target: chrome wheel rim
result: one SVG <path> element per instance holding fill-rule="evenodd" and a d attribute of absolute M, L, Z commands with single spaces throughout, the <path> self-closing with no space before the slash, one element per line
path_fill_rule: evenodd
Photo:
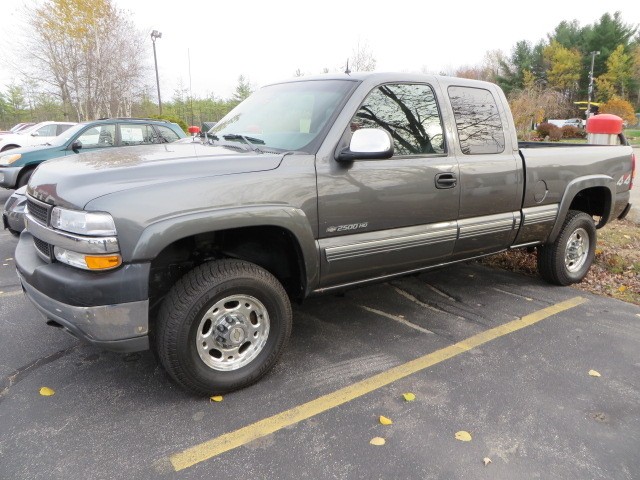
<path fill-rule="evenodd" d="M 578 228 L 571 235 L 567 242 L 565 253 L 565 266 L 569 272 L 574 273 L 580 270 L 586 262 L 590 246 L 590 242 L 588 234 L 584 228 Z"/>
<path fill-rule="evenodd" d="M 200 320 L 195 340 L 198 353 L 202 361 L 209 367 L 215 370 L 224 371 L 236 370 L 248 364 L 256 358 L 264 348 L 269 334 L 270 324 L 268 313 L 264 305 L 256 298 L 246 295 L 231 295 L 220 300 L 210 307 Z"/>

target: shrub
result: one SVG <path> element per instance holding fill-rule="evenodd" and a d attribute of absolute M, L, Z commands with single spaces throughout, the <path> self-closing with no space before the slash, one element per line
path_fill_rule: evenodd
<path fill-rule="evenodd" d="M 188 131 L 188 127 L 186 123 L 181 119 L 175 116 L 162 114 L 164 115 L 152 115 L 148 118 L 156 119 L 165 120 L 179 125 L 186 134 Z"/>
<path fill-rule="evenodd" d="M 561 129 L 555 125 L 551 124 L 547 122 L 542 122 L 544 123 L 539 124 L 536 130 L 539 137 L 544 138 L 548 137 L 552 141 L 557 141 L 561 139 L 563 134 Z"/>
<path fill-rule="evenodd" d="M 578 128 L 572 125 L 566 125 L 561 128 L 562 136 L 562 138 L 569 139 L 577 138 L 581 138 L 580 131 Z"/>
<path fill-rule="evenodd" d="M 554 127 L 549 133 L 549 140 L 552 141 L 558 141 L 563 138 L 563 133 L 562 129 L 556 126 L 552 126 Z"/>

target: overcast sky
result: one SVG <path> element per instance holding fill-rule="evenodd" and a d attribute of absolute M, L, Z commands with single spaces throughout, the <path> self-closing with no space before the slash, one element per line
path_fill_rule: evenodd
<path fill-rule="evenodd" d="M 145 35 L 149 56 L 149 84 L 154 87 L 152 46 L 149 34 L 153 28 L 162 32 L 162 38 L 156 41 L 162 97 L 168 101 L 181 81 L 184 88 L 189 88 L 189 53 L 191 61 L 191 85 L 193 93 L 200 96 L 211 94 L 224 98 L 233 94 L 239 75 L 244 75 L 254 87 L 293 76 L 298 68 L 305 74 L 320 74 L 324 67 L 336 72 L 359 44 L 367 45 L 376 60 L 378 71 L 426 71 L 433 73 L 452 70 L 459 66 L 480 64 L 486 51 L 499 49 L 509 53 L 516 42 L 523 39 L 535 42 L 544 37 L 561 21 L 577 19 L 581 25 L 594 23 L 603 13 L 621 11 L 624 21 L 635 25 L 640 23 L 640 0 L 517 2 L 488 0 L 388 1 L 294 1 L 272 0 L 169 2 L 165 0 L 115 0 L 119 7 L 130 12 L 133 22 Z M 0 0 L 4 25 L 19 25 L 25 0 Z M 4 26 L 0 31 L 0 52 L 7 48 L 20 32 Z M 4 85 L 17 76 L 5 66 L 0 67 L 0 85 Z"/>

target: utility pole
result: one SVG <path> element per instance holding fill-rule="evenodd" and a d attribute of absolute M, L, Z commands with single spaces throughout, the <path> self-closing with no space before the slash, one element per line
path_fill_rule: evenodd
<path fill-rule="evenodd" d="M 151 37 L 153 45 L 154 60 L 157 86 L 158 99 L 159 109 L 159 114 L 162 115 L 162 107 L 159 80 L 158 68 L 156 52 L 156 39 L 162 38 L 162 33 L 154 29 L 151 33 Z"/>
<path fill-rule="evenodd" d="M 595 56 L 600 54 L 600 51 L 590 51 L 591 59 L 591 68 L 589 74 L 588 100 L 586 115 L 587 120 L 590 116 L 591 110 L 591 103 L 593 88 L 593 80 L 594 64 Z"/>

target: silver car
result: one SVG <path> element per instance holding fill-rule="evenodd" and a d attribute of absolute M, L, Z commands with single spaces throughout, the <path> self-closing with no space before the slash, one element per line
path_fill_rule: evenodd
<path fill-rule="evenodd" d="M 26 186 L 18 189 L 7 199 L 2 213 L 2 217 L 4 228 L 9 230 L 12 234 L 17 235 L 24 229 L 24 217 L 26 202 Z"/>

